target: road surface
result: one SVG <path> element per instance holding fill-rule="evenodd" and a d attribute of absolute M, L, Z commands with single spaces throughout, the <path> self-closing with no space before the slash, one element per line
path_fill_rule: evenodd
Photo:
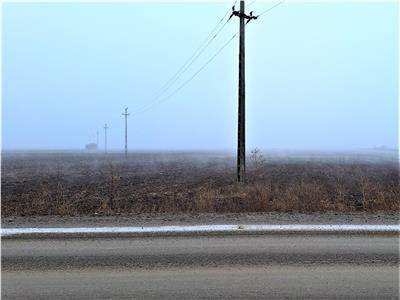
<path fill-rule="evenodd" d="M 286 299 L 290 298 L 319 299 L 399 299 L 398 250 L 398 235 L 316 234 L 276 234 L 272 235 L 172 237 L 78 238 L 2 239 L 2 299 L 149 299 L 196 299 L 213 298 L 226 299 L 243 298 Z"/>

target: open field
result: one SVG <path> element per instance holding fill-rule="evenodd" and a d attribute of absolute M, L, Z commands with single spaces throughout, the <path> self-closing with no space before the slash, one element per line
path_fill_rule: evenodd
<path fill-rule="evenodd" d="M 158 152 L 130 153 L 128 159 L 124 159 L 122 153 L 111 153 L 106 156 L 98 153 L 56 152 L 6 152 L 2 154 L 2 204 L 2 216 L 87 215 L 105 215 L 149 213 L 214 213 L 265 212 L 323 212 L 327 211 L 348 212 L 362 211 L 369 212 L 382 211 L 391 212 L 398 211 L 400 195 L 399 184 L 399 170 L 397 152 L 377 152 L 345 154 L 341 153 L 293 153 L 289 154 L 271 153 L 252 153 L 248 158 L 248 181 L 246 185 L 236 184 L 235 156 L 227 153 Z"/>

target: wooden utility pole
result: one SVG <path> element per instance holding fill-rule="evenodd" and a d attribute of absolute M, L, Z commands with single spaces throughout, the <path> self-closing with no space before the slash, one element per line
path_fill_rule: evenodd
<path fill-rule="evenodd" d="M 105 154 L 107 154 L 107 129 L 109 128 L 106 123 L 104 127 L 105 135 Z"/>
<path fill-rule="evenodd" d="M 240 21 L 240 25 L 239 52 L 239 77 L 238 100 L 238 137 L 237 160 L 237 181 L 241 183 L 245 182 L 245 116 L 245 19 L 247 20 L 246 24 L 253 19 L 257 19 L 257 16 L 253 16 L 252 12 L 248 15 L 245 14 L 245 7 L 244 0 L 240 0 L 240 10 L 235 12 L 235 7 L 232 8 L 233 11 L 230 17 L 235 16 L 239 17 Z"/>
<path fill-rule="evenodd" d="M 128 108 L 125 108 L 125 112 L 121 114 L 124 116 L 125 116 L 125 158 L 127 158 L 128 148 L 128 144 L 127 139 L 128 141 L 127 134 L 127 118 L 130 114 L 127 112 Z"/>

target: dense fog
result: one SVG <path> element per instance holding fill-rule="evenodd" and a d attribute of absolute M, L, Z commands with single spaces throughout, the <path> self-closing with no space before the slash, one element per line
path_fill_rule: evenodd
<path fill-rule="evenodd" d="M 237 143 L 238 37 L 234 38 L 213 61 L 180 90 L 174 92 L 203 66 L 238 30 L 238 20 L 233 18 L 219 31 L 216 37 L 187 70 L 170 88 L 162 89 L 191 56 L 230 7 L 230 3 L 132 3 L 70 3 L 4 3 L 3 8 L 3 72 L 2 149 L 84 149 L 87 143 L 97 143 L 97 131 L 99 136 L 99 148 L 104 149 L 104 123 L 108 125 L 108 146 L 110 150 L 124 150 L 124 108 L 129 106 L 128 129 L 129 150 L 218 150 L 235 151 Z M 397 29 L 397 6 L 396 2 L 346 3 L 340 2 L 318 3 L 300 3 L 286 2 L 246 26 L 246 106 L 247 148 L 321 150 L 397 149 L 398 142 L 397 71 L 398 52 Z M 256 14 L 271 7 L 273 2 L 257 2 L 248 9 Z"/>

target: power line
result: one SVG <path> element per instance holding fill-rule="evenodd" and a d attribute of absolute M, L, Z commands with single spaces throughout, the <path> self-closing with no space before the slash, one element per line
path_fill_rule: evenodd
<path fill-rule="evenodd" d="M 251 2 L 244 7 L 247 8 L 254 4 L 257 0 L 255 0 Z"/>
<path fill-rule="evenodd" d="M 216 37 L 225 26 L 227 23 L 226 21 L 219 30 L 214 34 L 214 33 L 218 28 L 230 11 L 230 8 L 220 20 L 217 24 L 211 31 L 200 45 L 194 52 L 178 70 L 160 89 L 156 97 L 158 97 L 162 94 L 180 78 L 183 74 L 196 60 L 205 50 Z M 235 3 L 238 1 L 236 0 Z"/>
<path fill-rule="evenodd" d="M 162 88 L 160 88 L 156 95 L 151 102 L 138 107 L 137 110 L 141 111 L 141 110 L 146 108 L 150 104 L 157 101 L 166 91 L 174 85 L 191 66 L 200 56 L 216 38 L 229 21 L 229 19 L 219 28 L 220 25 L 224 20 L 231 10 L 232 9 L 228 9 L 228 10 L 212 30 L 201 44 L 189 58 L 173 76 L 168 80 L 166 84 L 164 84 Z M 233 3 L 233 7 L 237 4 L 237 0 Z"/>
<path fill-rule="evenodd" d="M 209 64 L 214 60 L 223 49 L 227 47 L 232 40 L 237 36 L 239 32 L 237 32 L 214 54 L 211 58 L 188 79 L 181 85 L 170 94 L 167 97 L 163 98 L 156 102 L 150 104 L 142 110 L 137 112 L 138 113 L 142 113 L 153 107 L 155 105 L 159 103 L 161 103 L 169 99 L 177 93 L 185 86 L 191 81 Z"/>
<path fill-rule="evenodd" d="M 165 91 L 169 89 L 175 82 L 179 80 L 179 79 L 197 59 L 207 48 L 211 43 L 218 35 L 229 21 L 228 19 L 223 25 L 215 34 L 195 56 L 192 56 L 191 62 L 182 68 L 180 69 L 180 73 L 176 73 L 179 74 L 165 87 Z"/>
<path fill-rule="evenodd" d="M 271 7 L 267 9 L 261 13 L 256 16 L 259 17 L 260 17 L 271 10 L 280 5 L 284 3 L 286 0 L 283 0 L 279 2 Z"/>
<path fill-rule="evenodd" d="M 176 89 L 170 94 L 167 97 L 163 98 L 156 102 L 151 103 L 146 107 L 134 114 L 139 114 L 144 112 L 151 108 L 155 105 L 159 103 L 161 103 L 169 99 L 177 93 L 184 87 L 194 79 L 200 72 L 218 56 L 232 41 L 238 34 L 240 32 L 236 32 L 216 53 L 198 69 L 194 74 Z"/>
<path fill-rule="evenodd" d="M 139 109 L 134 115 L 142 113 L 148 110 L 158 103 L 161 103 L 169 99 L 181 90 L 185 86 L 197 76 L 208 64 L 212 62 L 217 55 L 238 35 L 239 32 L 236 32 L 210 59 L 187 80 L 170 94 L 164 98 L 159 99 L 155 98 L 153 102 L 146 104 Z M 256 17 L 258 18 L 280 5 L 284 3 L 287 0 L 283 0 L 262 12 Z M 213 37 L 212 39 L 214 39 L 226 24 L 230 20 L 228 19 L 220 29 Z M 223 17 L 218 24 L 218 26 L 225 17 L 226 17 L 227 13 Z M 249 6 L 252 5 L 256 0 L 247 5 Z M 233 7 L 235 7 L 237 0 L 234 3 Z M 207 46 L 209 45 L 210 41 L 208 41 Z M 247 27 L 247 22 L 244 26 Z M 186 70 L 189 68 L 185 68 L 185 72 Z M 197 58 L 199 56 L 199 55 L 195 57 Z M 208 37 L 212 35 L 210 34 Z"/>

